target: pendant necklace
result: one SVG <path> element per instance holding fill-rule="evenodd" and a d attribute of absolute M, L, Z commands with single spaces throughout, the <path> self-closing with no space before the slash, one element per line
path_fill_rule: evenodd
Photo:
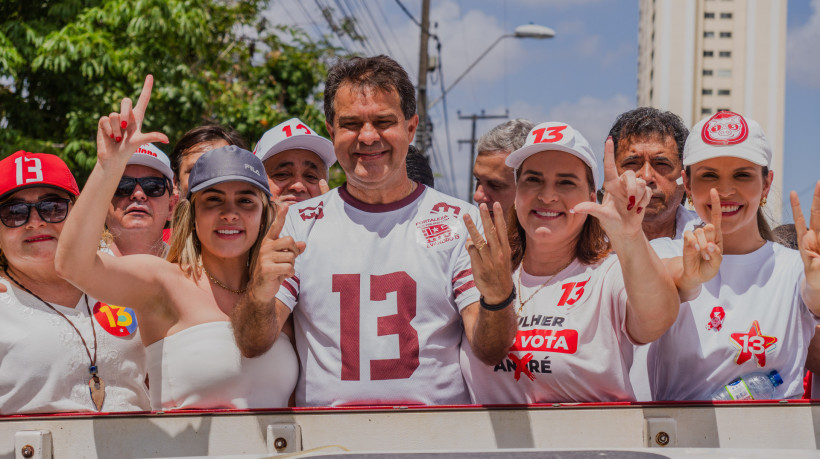
<path fill-rule="evenodd" d="M 75 331 L 81 340 L 83 344 L 90 361 L 89 372 L 91 376 L 89 383 L 90 396 L 98 412 L 101 411 L 105 397 L 105 384 L 102 378 L 98 376 L 98 369 L 96 365 L 97 353 L 97 339 L 93 316 L 88 300 L 88 296 L 84 293 L 83 295 L 91 324 L 92 333 L 94 338 L 94 353 L 93 358 L 85 340 L 80 332 L 71 320 L 53 306 L 24 286 L 5 270 L 5 275 L 18 286 L 41 302 L 68 322 Z"/>
<path fill-rule="evenodd" d="M 518 289 L 519 295 L 518 297 L 520 305 L 516 311 L 516 315 L 520 317 L 520 315 L 523 309 L 524 305 L 528 302 L 538 293 L 551 281 L 559 274 L 571 264 L 576 258 L 572 258 L 569 262 L 560 268 L 556 273 L 549 277 L 542 283 L 538 287 L 528 298 L 524 299 L 523 296 L 523 292 L 521 284 L 521 279 L 523 271 L 523 260 L 522 258 L 521 269 L 519 270 L 518 283 Z"/>

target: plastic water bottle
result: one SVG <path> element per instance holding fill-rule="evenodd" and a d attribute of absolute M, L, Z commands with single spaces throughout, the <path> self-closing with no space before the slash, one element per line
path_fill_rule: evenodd
<path fill-rule="evenodd" d="M 767 374 L 760 372 L 751 373 L 738 378 L 726 385 L 722 387 L 711 396 L 711 400 L 767 400 L 772 399 L 775 388 L 784 383 L 777 370 L 773 370 Z"/>

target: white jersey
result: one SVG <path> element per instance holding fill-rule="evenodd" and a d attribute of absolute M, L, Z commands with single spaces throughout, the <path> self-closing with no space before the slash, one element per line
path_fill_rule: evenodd
<path fill-rule="evenodd" d="M 90 360 L 82 341 L 70 324 L 33 296 L 9 283 L 6 279 L 0 279 L 9 291 L 0 294 L 0 414 L 52 413 L 63 412 L 97 412 L 90 396 L 89 383 L 91 376 L 89 372 Z M 97 339 L 97 360 L 98 374 L 105 384 L 104 412 L 146 411 L 150 408 L 145 380 L 146 370 L 146 355 L 138 333 L 136 319 L 132 310 L 102 303 L 84 295 L 74 308 L 51 304 L 74 324 L 83 336 L 93 356 L 94 350 L 93 324 Z M 89 317 L 86 298 L 94 316 Z"/>
<path fill-rule="evenodd" d="M 479 293 L 474 285 L 469 257 L 464 245 L 468 234 L 461 217 L 468 212 L 475 222 L 480 222 L 477 208 L 420 184 L 411 195 L 395 203 L 384 205 L 367 205 L 352 197 L 343 186 L 321 196 L 291 206 L 283 232 L 307 244 L 306 251 L 295 260 L 295 277 L 283 282 L 277 297 L 293 310 L 301 370 L 296 392 L 296 406 L 321 406 L 351 404 L 468 404 L 469 399 L 459 367 L 459 347 L 462 337 L 461 310 L 479 299 Z"/>
<path fill-rule="evenodd" d="M 690 231 L 694 230 L 695 226 L 702 222 L 696 212 L 686 209 L 683 205 L 679 205 L 676 212 L 676 233 L 672 239 L 676 240 L 683 239 L 684 232 L 688 230 Z"/>
<path fill-rule="evenodd" d="M 801 397 L 803 393 L 804 364 L 809 342 L 813 336 L 816 320 L 801 299 L 800 284 L 804 276 L 804 267 L 798 251 L 767 241 L 760 249 L 745 255 L 724 255 L 719 272 L 713 279 L 703 285 L 700 295 L 693 301 L 682 303 L 676 322 L 660 339 L 650 345 L 649 360 L 650 383 L 656 400 L 708 400 L 713 392 L 740 376 L 753 372 L 778 370 L 784 382 L 773 392 L 776 399 Z M 665 239 L 670 255 L 681 254 L 682 242 Z"/>
<path fill-rule="evenodd" d="M 628 376 L 634 344 L 626 332 L 626 290 L 617 256 L 612 255 L 597 264 L 585 265 L 576 260 L 553 278 L 530 276 L 519 267 L 514 274 L 514 279 L 521 279 L 517 300 L 513 304 L 518 314 L 518 332 L 506 358 L 499 365 L 489 366 L 478 360 L 464 339 L 461 355 L 462 369 L 474 402 L 480 404 L 525 404 L 549 402 L 633 401 L 634 397 Z M 546 280 L 545 288 L 537 291 Z M 527 303 L 521 308 L 522 298 Z"/>

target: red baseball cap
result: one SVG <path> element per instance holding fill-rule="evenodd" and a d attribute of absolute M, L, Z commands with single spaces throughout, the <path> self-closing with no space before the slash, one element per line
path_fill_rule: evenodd
<path fill-rule="evenodd" d="M 65 162 L 56 155 L 43 153 L 33 153 L 20 150 L 8 157 L 0 160 L 0 198 L 24 188 L 43 186 L 52 187 L 64 190 L 75 196 L 79 196 L 79 189 L 75 179 Z"/>

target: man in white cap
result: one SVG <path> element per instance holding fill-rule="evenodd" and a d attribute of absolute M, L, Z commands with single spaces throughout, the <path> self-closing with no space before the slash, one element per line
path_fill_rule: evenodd
<path fill-rule="evenodd" d="M 169 159 L 161 150 L 149 143 L 141 146 L 130 159 L 109 207 L 106 219 L 106 225 L 113 239 L 108 248 L 117 256 L 135 254 L 149 254 L 159 256 L 165 256 L 168 246 L 163 241 L 163 230 L 167 222 L 171 220 L 172 212 L 177 200 L 172 185 L 174 176 Z"/>
<path fill-rule="evenodd" d="M 319 135 L 304 122 L 296 118 L 292 118 L 268 130 L 257 143 L 254 153 L 264 163 L 273 201 L 292 204 L 323 194 L 328 191 L 327 181 L 330 167 L 336 160 L 333 144 L 327 139 Z"/>

